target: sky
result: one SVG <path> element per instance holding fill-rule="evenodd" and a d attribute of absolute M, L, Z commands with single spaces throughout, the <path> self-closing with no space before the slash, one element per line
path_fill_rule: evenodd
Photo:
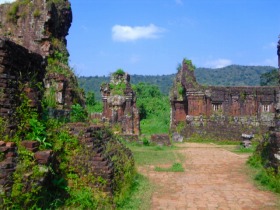
<path fill-rule="evenodd" d="M 276 48 L 280 31 L 280 0 L 275 0 L 71 0 L 73 15 L 73 22 L 67 37 L 70 56 L 70 64 L 78 76 L 106 76 L 120 68 L 131 74 L 152 75 L 163 75 L 176 73 L 177 66 L 184 58 L 191 59 L 196 67 L 220 68 L 231 64 L 246 65 L 262 65 L 277 66 L 277 59 Z"/>

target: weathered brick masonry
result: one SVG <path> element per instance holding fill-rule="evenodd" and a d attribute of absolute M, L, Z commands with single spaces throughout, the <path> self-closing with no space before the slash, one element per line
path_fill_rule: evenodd
<path fill-rule="evenodd" d="M 32 52 L 41 55 L 47 64 L 47 57 L 55 57 L 55 53 L 61 56 L 68 57 L 68 51 L 66 47 L 67 42 L 66 37 L 72 22 L 72 11 L 70 2 L 67 0 L 63 0 L 56 3 L 50 0 L 38 0 L 34 1 L 19 1 L 12 4 L 1 4 L 0 9 L 0 36 L 9 40 L 27 49 Z M 79 91 L 77 79 L 68 65 L 62 62 L 57 62 L 53 64 L 55 69 L 59 69 L 65 73 L 49 71 L 49 67 L 44 77 L 44 80 L 46 91 L 45 95 L 48 95 L 50 91 L 54 90 L 56 103 L 54 109 L 62 110 L 67 109 L 69 110 L 74 103 L 80 103 L 83 107 L 85 103 L 84 101 L 83 94 Z M 14 54 L 13 59 L 14 61 L 20 58 Z M 36 70 L 40 73 L 40 68 Z"/>
<path fill-rule="evenodd" d="M 16 118 L 15 114 L 16 108 L 23 102 L 20 96 L 22 92 L 27 96 L 30 101 L 29 105 L 34 108 L 35 108 L 40 112 L 41 106 L 40 100 L 41 101 L 43 94 L 42 88 L 43 86 L 43 79 L 45 75 L 45 64 L 43 58 L 38 54 L 32 53 L 23 47 L 3 38 L 0 37 L 0 86 L 1 90 L 0 99 L 0 116 L 4 118 L 7 122 L 6 126 L 6 132 L 7 134 L 11 131 L 16 128 Z"/>
<path fill-rule="evenodd" d="M 195 134 L 210 138 L 240 140 L 242 133 L 246 133 L 261 134 L 268 130 L 268 128 L 274 125 L 274 120 L 279 93 L 279 87 L 226 87 L 202 86 L 197 83 L 194 74 L 194 69 L 190 61 L 184 60 L 181 69 L 177 74 L 171 94 L 171 106 L 172 110 L 171 117 L 171 128 L 178 131 L 179 124 L 181 134 L 187 138 Z"/>
<path fill-rule="evenodd" d="M 68 113 L 72 105 L 77 103 L 84 105 L 83 95 L 78 90 L 77 79 L 68 66 L 67 61 L 54 63 L 57 67 L 63 70 L 64 74 L 53 71 L 49 72 L 48 56 L 52 58 L 55 53 L 62 55 L 68 54 L 66 47 L 66 38 L 72 19 L 72 13 L 70 3 L 66 0 L 57 2 L 45 0 L 37 0 L 35 1 L 18 1 L 13 4 L 6 4 L 0 5 L 0 111 L 0 117 L 2 124 L 0 130 L 0 206 L 3 206 L 3 198 L 10 196 L 13 185 L 13 172 L 20 166 L 18 147 L 24 147 L 34 154 L 34 163 L 41 169 L 45 171 L 37 180 L 32 179 L 32 170 L 22 174 L 24 191 L 28 192 L 33 185 L 45 187 L 50 186 L 52 174 L 48 167 L 53 164 L 57 166 L 60 162 L 54 157 L 58 156 L 51 150 L 39 150 L 39 142 L 22 139 L 17 143 L 9 142 L 7 135 L 12 136 L 18 125 L 16 110 L 23 102 L 25 96 L 29 100 L 28 105 L 42 115 L 41 103 L 44 96 L 48 96 L 51 90 L 55 93 L 55 107 L 49 110 L 50 114 L 63 116 Z M 133 158 L 131 152 L 112 136 L 104 127 L 92 126 L 85 124 L 68 124 L 69 132 L 77 137 L 84 152 L 72 159 L 76 160 L 76 174 L 82 174 L 78 169 L 83 169 L 83 173 L 93 174 L 96 178 L 100 177 L 105 180 L 105 184 L 97 184 L 89 187 L 98 188 L 112 195 L 117 186 L 118 179 L 123 169 L 115 167 L 116 161 L 124 157 L 129 161 L 133 168 Z M 129 84 L 126 88 L 126 96 L 127 106 L 132 108 L 123 109 L 128 114 L 127 118 L 122 118 L 123 125 L 138 113 L 134 108 L 135 104 L 133 92 Z M 133 132 L 137 125 L 132 123 L 127 124 L 127 132 Z M 16 7 L 15 14 L 10 13 L 11 9 Z"/>
<path fill-rule="evenodd" d="M 276 172 L 280 173 L 280 97 L 278 97 L 277 100 L 278 102 L 275 108 L 276 110 L 275 122 L 273 127 L 271 129 L 270 134 L 270 138 L 266 139 L 263 140 L 257 149 L 265 160 L 263 161 L 266 163 L 266 167 L 269 166 L 273 167 L 276 171 Z M 278 42 L 277 51 L 278 59 L 278 63 L 279 73 L 280 71 L 280 39 Z"/>
<path fill-rule="evenodd" d="M 135 93 L 132 89 L 130 82 L 130 75 L 126 73 L 117 75 L 113 73 L 111 76 L 111 80 L 109 84 L 103 84 L 101 87 L 101 91 L 103 103 L 103 111 L 102 115 L 104 120 L 110 122 L 112 126 L 119 125 L 121 128 L 121 134 L 134 134 L 139 135 L 140 131 L 140 123 L 139 112 L 136 106 L 136 97 Z"/>

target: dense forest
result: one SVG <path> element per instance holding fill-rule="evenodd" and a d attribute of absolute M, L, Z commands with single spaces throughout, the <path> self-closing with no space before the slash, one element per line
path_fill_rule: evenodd
<path fill-rule="evenodd" d="M 266 73 L 262 74 L 260 78 L 260 85 L 263 86 L 275 86 L 279 84 L 279 73 L 277 69 L 275 69 L 271 71 Z"/>
<path fill-rule="evenodd" d="M 260 84 L 260 79 L 261 75 L 269 72 L 275 69 L 274 67 L 266 66 L 247 66 L 235 65 L 231 65 L 226 67 L 217 69 L 198 68 L 195 73 L 198 82 L 201 84 L 217 86 L 259 86 Z"/>
<path fill-rule="evenodd" d="M 217 86 L 248 86 L 271 85 L 275 85 L 275 75 L 270 75 L 273 70 L 277 72 L 276 68 L 268 66 L 251 66 L 231 65 L 226 67 L 217 69 L 201 68 L 197 68 L 195 71 L 195 75 L 197 80 L 200 84 Z M 158 86 L 160 90 L 163 95 L 168 95 L 170 89 L 172 85 L 175 74 L 169 75 L 157 75 L 153 76 L 147 75 L 131 75 L 131 83 L 136 85 L 143 82 Z M 83 76 L 78 78 L 79 83 L 81 88 L 82 88 L 87 92 L 91 91 L 95 93 L 96 100 L 101 100 L 101 96 L 99 91 L 101 84 L 105 82 L 109 82 L 109 76 L 95 76 L 85 77 Z"/>

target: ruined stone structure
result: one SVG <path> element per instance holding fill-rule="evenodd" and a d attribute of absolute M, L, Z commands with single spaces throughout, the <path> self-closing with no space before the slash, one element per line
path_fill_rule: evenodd
<path fill-rule="evenodd" d="M 5 134 L 10 134 L 11 131 L 15 129 L 17 121 L 15 114 L 16 112 L 16 108 L 21 104 L 23 99 L 20 94 L 24 93 L 28 98 L 30 100 L 29 105 L 39 111 L 41 110 L 41 101 L 43 96 L 43 92 L 41 88 L 39 88 L 43 86 L 43 79 L 45 76 L 45 63 L 41 55 L 34 53 L 32 53 L 25 48 L 10 41 L 6 39 L 0 37 L 0 93 L 0 115 L 4 120 L 7 125 L 2 127 L 7 129 L 5 129 Z"/>
<path fill-rule="evenodd" d="M 115 190 L 119 192 L 122 185 L 118 182 L 128 179 L 124 176 L 125 170 L 129 170 L 133 176 L 134 161 L 130 151 L 119 142 L 105 127 L 95 126 L 81 123 L 65 125 L 63 132 L 69 132 L 67 138 L 75 137 L 75 145 L 80 151 L 71 156 L 71 161 L 59 159 L 60 154 L 67 150 L 63 147 L 58 152 L 54 146 L 42 146 L 42 141 L 56 142 L 60 140 L 59 144 L 65 144 L 59 139 L 52 139 L 48 136 L 43 139 L 25 139 L 27 135 L 18 136 L 16 142 L 11 138 L 20 124 L 20 111 L 25 112 L 31 111 L 35 113 L 34 121 L 39 120 L 42 113 L 42 101 L 47 106 L 51 116 L 58 115 L 64 117 L 68 114 L 73 104 L 85 105 L 83 92 L 79 90 L 77 80 L 75 76 L 68 66 L 68 52 L 66 48 L 66 38 L 72 19 L 72 13 L 70 3 L 66 0 L 31 0 L 29 1 L 17 1 L 11 4 L 0 4 L 0 120 L 1 124 L 0 133 L 0 208 L 10 207 L 9 202 L 5 204 L 5 200 L 13 199 L 14 186 L 20 185 L 21 195 L 34 193 L 40 199 L 45 196 L 40 197 L 39 193 L 47 191 L 54 186 L 54 173 L 59 174 L 60 166 L 65 163 L 83 182 L 86 176 L 94 177 L 91 182 L 87 183 L 87 187 L 91 187 L 96 192 L 101 191 L 102 196 L 109 195 L 107 199 L 112 199 Z M 124 131 L 133 133 L 139 129 L 139 117 L 137 125 L 128 120 L 138 118 L 138 112 L 135 106 L 135 96 L 128 82 L 125 87 L 125 104 L 111 102 L 107 102 L 115 108 L 119 105 L 126 117 L 116 116 L 113 122 L 117 122 L 121 119 L 122 125 L 127 124 Z M 23 133 L 30 131 L 31 123 L 29 118 L 24 120 L 29 121 L 21 127 Z M 23 163 L 26 156 L 28 156 L 28 163 Z M 46 132 L 46 128 L 41 125 L 42 132 Z M 26 202 L 34 202 L 30 196 Z M 67 183 L 71 188 L 71 183 Z M 25 155 L 21 154 L 23 150 Z"/>
<path fill-rule="evenodd" d="M 130 75 L 126 73 L 122 73 L 118 74 L 114 72 L 111 76 L 111 80 L 109 84 L 103 84 L 101 87 L 101 92 L 103 103 L 103 111 L 102 115 L 104 120 L 110 122 L 114 126 L 120 126 L 120 130 L 119 130 L 121 134 L 126 134 L 133 135 L 131 134 L 139 135 L 140 131 L 139 123 L 139 114 L 138 110 L 136 106 L 136 98 L 135 93 L 132 89 L 130 82 Z"/>
<path fill-rule="evenodd" d="M 279 87 L 225 87 L 203 86 L 198 84 L 194 75 L 194 67 L 189 60 L 183 59 L 182 67 L 176 76 L 171 94 L 171 127 L 173 131 L 179 132 L 186 138 L 196 135 L 210 138 L 240 140 L 242 133 L 253 134 L 263 134 L 270 127 L 274 125 L 275 109 L 278 99 Z"/>
<path fill-rule="evenodd" d="M 12 4 L 2 4 L 0 7 L 0 37 L 7 39 L 27 49 L 31 52 L 41 55 L 47 65 L 46 71 L 39 68 L 37 68 L 37 74 L 41 75 L 44 74 L 45 97 L 49 100 L 55 100 L 56 102 L 55 106 L 50 108 L 61 110 L 70 109 L 73 103 L 78 103 L 84 106 L 85 103 L 83 93 L 79 90 L 77 80 L 75 76 L 67 64 L 69 55 L 66 46 L 67 42 L 66 37 L 72 22 L 72 12 L 70 2 L 67 0 L 56 1 L 56 3 L 51 0 L 35 0 L 33 1 L 18 1 Z M 54 95 L 49 94 L 54 91 Z"/>
<path fill-rule="evenodd" d="M 276 109 L 275 122 L 274 126 L 272 127 L 270 132 L 270 136 L 268 139 L 264 139 L 260 144 L 257 149 L 263 159 L 263 161 L 266 165 L 266 167 L 273 167 L 277 173 L 280 173 L 280 92 L 278 92 L 277 96 L 277 104 L 275 108 Z M 278 59 L 278 63 L 279 73 L 280 71 L 280 39 L 278 42 L 277 51 Z"/>
<path fill-rule="evenodd" d="M 134 161 L 131 151 L 115 139 L 111 137 L 113 136 L 106 129 L 104 126 L 88 125 L 84 123 L 74 123 L 66 125 L 68 126 L 70 131 L 73 135 L 77 136 L 84 149 L 83 148 L 84 154 L 77 154 L 76 160 L 73 164 L 76 169 L 76 173 L 83 175 L 84 171 L 87 173 L 93 174 L 97 177 L 102 177 L 103 180 L 105 180 L 104 184 L 97 186 L 90 186 L 93 187 L 100 187 L 103 191 L 112 195 L 116 188 L 116 183 L 119 175 L 117 174 L 120 169 L 116 169 L 116 166 L 114 162 L 123 161 L 123 157 L 126 157 L 129 162 L 130 160 L 133 167 Z M 115 161 L 117 157 L 119 160 Z"/>
<path fill-rule="evenodd" d="M 12 4 L 2 4 L 0 7 L 0 34 L 3 36 L 35 53 L 45 56 L 51 55 L 61 43 L 66 44 L 66 37 L 72 22 L 72 12 L 70 3 L 66 0 L 57 1 L 56 5 L 53 0 L 33 0 L 31 1 L 18 1 Z M 65 46 L 63 50 L 66 50 Z"/>

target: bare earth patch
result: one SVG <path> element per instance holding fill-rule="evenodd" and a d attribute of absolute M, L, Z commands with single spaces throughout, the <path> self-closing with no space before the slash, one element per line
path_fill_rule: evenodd
<path fill-rule="evenodd" d="M 182 172 L 158 172 L 154 171 L 154 166 L 144 167 L 139 167 L 139 172 L 145 175 L 158 186 L 153 194 L 152 199 L 151 209 L 166 209 L 170 210 L 189 209 L 242 209 L 246 210 L 251 209 L 279 209 L 278 201 L 279 197 L 270 192 L 259 190 L 250 180 L 249 174 L 246 173 L 246 168 L 245 164 L 248 157 L 248 154 L 235 154 L 225 149 L 221 146 L 207 144 L 187 143 L 177 145 L 181 147 L 179 152 L 187 157 L 183 165 L 186 171 Z"/>

